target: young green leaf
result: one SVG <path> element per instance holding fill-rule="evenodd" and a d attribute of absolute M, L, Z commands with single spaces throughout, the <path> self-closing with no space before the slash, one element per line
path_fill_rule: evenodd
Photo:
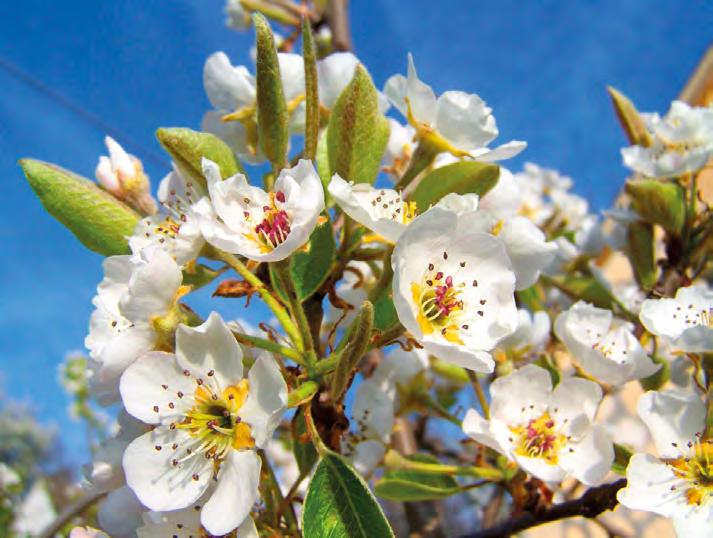
<path fill-rule="evenodd" d="M 364 355 L 368 346 L 374 319 L 374 313 L 373 306 L 369 301 L 365 301 L 362 305 L 359 312 L 344 336 L 343 346 L 340 342 L 340 358 L 332 378 L 331 392 L 333 401 L 338 401 L 346 390 L 355 369 Z"/>
<path fill-rule="evenodd" d="M 230 148 L 214 134 L 195 131 L 185 128 L 159 128 L 156 134 L 159 141 L 166 150 L 183 173 L 204 187 L 206 186 L 206 181 L 203 175 L 201 160 L 204 157 L 216 163 L 219 167 L 223 178 L 227 178 L 239 172 L 244 173 L 243 167 Z"/>
<path fill-rule="evenodd" d="M 561 276 L 553 277 L 547 281 L 574 300 L 582 300 L 591 303 L 599 308 L 612 309 L 614 300 L 610 292 L 600 283 L 594 278 L 589 276 L 571 275 L 565 275 Z"/>
<path fill-rule="evenodd" d="M 657 281 L 657 270 L 654 245 L 654 240 L 653 225 L 646 223 L 636 221 L 629 224 L 627 232 L 628 239 L 629 257 L 637 281 L 643 289 L 648 290 L 652 289 Z"/>
<path fill-rule="evenodd" d="M 319 135 L 320 117 L 318 87 L 317 61 L 314 40 L 309 20 L 306 17 L 302 22 L 303 50 L 305 78 L 306 105 L 305 124 L 305 138 L 304 159 L 314 160 L 316 155 Z"/>
<path fill-rule="evenodd" d="M 433 500 L 444 498 L 461 492 L 459 485 L 453 476 L 445 474 L 426 473 L 411 469 L 388 469 L 375 486 L 375 494 L 380 497 L 397 502 L 407 502 Z M 405 458 L 411 461 L 426 463 L 437 464 L 440 462 L 435 457 L 424 454 L 414 454 Z"/>
<path fill-rule="evenodd" d="M 282 84 L 278 57 L 271 28 L 265 17 L 261 13 L 256 13 L 253 18 L 256 34 L 256 46 L 257 50 L 256 67 L 256 75 L 258 130 L 260 145 L 265 155 L 274 165 L 281 167 L 286 163 L 289 137 L 288 128 L 289 117 Z"/>
<path fill-rule="evenodd" d="M 684 189 L 678 184 L 672 181 L 664 181 L 652 179 L 628 180 L 625 186 L 625 191 L 629 195 L 633 209 L 647 222 L 660 225 L 671 234 L 677 235 L 681 233 L 686 220 L 686 205 Z"/>
<path fill-rule="evenodd" d="M 337 173 L 346 180 L 358 183 L 373 183 L 377 177 L 386 145 L 389 137 L 389 123 L 378 109 L 378 94 L 369 75 L 363 66 L 358 65 L 352 80 L 339 97 L 333 108 L 329 119 L 327 141 L 330 169 L 332 173 Z"/>
<path fill-rule="evenodd" d="M 362 478 L 337 454 L 328 453 L 321 460 L 311 480 L 303 511 L 303 535 L 310 538 L 390 538 L 394 535 L 378 503 Z"/>
<path fill-rule="evenodd" d="M 105 256 L 129 253 L 127 238 L 132 235 L 140 216 L 126 205 L 99 187 L 95 183 L 52 164 L 30 159 L 22 159 L 20 163 L 27 180 L 47 211 L 67 228 L 89 249 Z"/>
<path fill-rule="evenodd" d="M 438 202 L 441 198 L 450 193 L 465 194 L 473 193 L 482 197 L 496 185 L 499 177 L 499 167 L 493 164 L 474 161 L 462 161 L 435 169 L 426 175 L 417 186 L 410 198 L 416 202 L 420 212 L 426 211 L 430 206 Z"/>
<path fill-rule="evenodd" d="M 652 142 L 651 137 L 642 118 L 633 103 L 622 93 L 612 87 L 606 87 L 612 101 L 616 114 L 629 142 L 634 145 L 650 146 Z"/>

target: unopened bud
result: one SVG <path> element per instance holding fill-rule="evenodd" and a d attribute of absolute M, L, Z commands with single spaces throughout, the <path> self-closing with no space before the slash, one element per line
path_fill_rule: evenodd
<path fill-rule="evenodd" d="M 150 182 L 143 170 L 141 161 L 129 154 L 111 137 L 107 136 L 105 142 L 110 156 L 101 156 L 95 172 L 96 177 L 100 185 L 117 198 L 123 201 L 144 215 L 151 215 L 157 212 L 157 205 L 150 193 Z"/>

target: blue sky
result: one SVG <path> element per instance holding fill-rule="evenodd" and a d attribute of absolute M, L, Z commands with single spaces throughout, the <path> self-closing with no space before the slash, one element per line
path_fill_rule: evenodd
<path fill-rule="evenodd" d="M 96 284 L 101 277 L 101 257 L 86 251 L 66 230 L 45 214 L 15 164 L 23 155 L 53 161 L 91 178 L 107 128 L 132 152 L 142 158 L 151 177 L 158 181 L 169 167 L 153 135 L 157 126 L 197 126 L 207 106 L 201 80 L 203 60 L 212 52 L 224 49 L 236 63 L 247 63 L 252 34 L 232 32 L 223 26 L 222 0 L 174 0 L 170 2 L 70 0 L 5 0 L 0 5 L 0 170 L 4 189 L 0 198 L 0 297 L 0 382 L 6 395 L 30 403 L 40 418 L 57 424 L 69 455 L 84 454 L 82 433 L 65 416 L 66 400 L 56 381 L 56 367 L 67 350 L 81 349 Z M 607 206 L 619 189 L 623 175 L 618 149 L 624 141 L 610 108 L 605 88 L 608 83 L 627 93 L 644 110 L 666 110 L 709 45 L 713 11 L 709 2 L 684 0 L 550 1 L 359 0 L 352 3 L 352 25 L 356 50 L 379 86 L 393 73 L 405 71 L 407 51 L 413 51 L 420 76 L 438 90 L 457 89 L 479 93 L 494 109 L 503 142 L 515 138 L 530 142 L 523 156 L 508 163 L 517 171 L 525 160 L 560 169 L 576 180 L 576 191 L 589 198 L 597 209 Z M 82 113 L 60 103 L 78 103 Z M 30 83 L 18 72 L 29 74 Z"/>

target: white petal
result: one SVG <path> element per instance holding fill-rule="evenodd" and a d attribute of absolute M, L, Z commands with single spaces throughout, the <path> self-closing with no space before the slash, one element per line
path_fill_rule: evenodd
<path fill-rule="evenodd" d="M 698 506 L 691 507 L 687 510 L 683 510 L 673 515 L 672 519 L 677 537 L 694 538 L 709 538 L 713 530 L 713 507 L 710 501 L 698 507 Z"/>
<path fill-rule="evenodd" d="M 568 443 L 559 455 L 559 462 L 562 467 L 583 483 L 590 486 L 597 485 L 603 480 L 609 471 L 614 460 L 614 451 L 611 438 L 604 428 L 600 426 L 594 426 L 588 434 L 578 442 Z"/>
<path fill-rule="evenodd" d="M 144 354 L 125 371 L 120 381 L 120 391 L 124 405 L 128 413 L 148 424 L 155 424 L 173 419 L 190 406 L 189 397 L 193 395 L 196 387 L 194 379 L 184 375 L 183 369 L 177 364 L 174 355 L 168 353 L 155 351 Z"/>
<path fill-rule="evenodd" d="M 527 365 L 511 374 L 497 379 L 490 385 L 491 403 L 491 418 L 500 420 L 510 425 L 516 425 L 526 423 L 531 419 L 540 417 L 545 410 L 552 390 L 552 383 L 550 375 L 546 370 L 534 365 Z"/>
<path fill-rule="evenodd" d="M 129 487 L 124 486 L 109 493 L 101 505 L 97 515 L 97 520 L 102 529 L 108 533 L 114 538 L 134 538 L 137 529 L 142 523 L 142 514 L 144 509 L 136 496 Z"/>
<path fill-rule="evenodd" d="M 495 121 L 484 101 L 478 95 L 457 91 L 447 91 L 438 98 L 437 103 L 435 124 L 438 132 L 460 150 L 469 151 L 486 146 L 489 142 L 497 136 L 498 132 Z"/>
<path fill-rule="evenodd" d="M 354 75 L 355 70 L 358 60 L 355 55 L 349 52 L 337 52 L 329 55 L 318 62 L 317 67 L 318 71 L 319 93 L 320 102 L 329 109 L 333 107 L 339 96 L 352 79 Z"/>
<path fill-rule="evenodd" d="M 559 466 L 550 463 L 546 460 L 541 458 L 534 458 L 526 457 L 515 454 L 515 459 L 520 466 L 527 472 L 536 477 L 546 482 L 555 483 L 562 481 L 566 476 L 566 471 Z"/>
<path fill-rule="evenodd" d="M 255 79 L 244 66 L 233 67 L 225 53 L 217 52 L 208 57 L 204 66 L 203 79 L 206 93 L 212 105 L 218 110 L 222 110 L 226 113 L 248 106 L 255 101 Z"/>
<path fill-rule="evenodd" d="M 427 351 L 440 359 L 473 371 L 481 373 L 492 373 L 494 369 L 495 364 L 491 354 L 486 351 L 468 349 L 462 346 L 448 342 L 423 341 L 422 344 Z"/>
<path fill-rule="evenodd" d="M 357 471 L 363 475 L 368 476 L 374 471 L 383 458 L 386 451 L 386 448 L 382 441 L 375 440 L 367 440 L 356 444 L 350 457 L 352 464 Z"/>
<path fill-rule="evenodd" d="M 132 159 L 121 146 L 112 138 L 106 135 L 105 139 L 105 143 L 109 151 L 112 166 L 115 171 L 119 172 L 129 179 L 134 176 L 136 172 Z"/>
<path fill-rule="evenodd" d="M 681 492 L 670 489 L 678 481 L 669 467 L 661 461 L 648 454 L 634 454 L 630 460 L 627 469 L 627 486 L 618 492 L 617 498 L 621 504 L 631 509 L 653 512 L 669 518 L 676 510 Z"/>
<path fill-rule="evenodd" d="M 248 517 L 238 528 L 236 534 L 236 538 L 258 538 L 258 534 L 255 523 L 252 517 Z"/>
<path fill-rule="evenodd" d="M 160 249 L 154 249 L 150 251 L 143 251 L 141 255 L 143 263 L 133 271 L 128 286 L 128 294 L 123 297 L 120 303 L 120 310 L 125 317 L 133 322 L 147 320 L 156 315 L 164 314 L 173 302 L 177 291 L 182 281 L 182 273 L 175 261 L 169 254 Z"/>
<path fill-rule="evenodd" d="M 557 247 L 555 243 L 547 241 L 541 230 L 531 221 L 524 217 L 514 217 L 506 221 L 498 237 L 504 242 L 509 255 L 517 278 L 516 285 L 516 290 L 523 290 L 533 285 L 537 280 L 542 269 L 551 263 L 557 251 Z"/>
<path fill-rule="evenodd" d="M 490 429 L 490 423 L 486 420 L 474 409 L 469 409 L 463 419 L 462 428 L 465 434 L 472 438 L 476 441 L 489 447 L 503 454 L 507 455 L 509 452 L 506 447 L 503 447 L 493 435 Z"/>
<path fill-rule="evenodd" d="M 372 378 L 362 381 L 357 388 L 352 406 L 352 415 L 354 419 L 360 426 L 361 432 L 368 436 L 374 436 L 386 443 L 389 441 L 394 422 L 394 405 L 395 391 L 382 388 L 376 379 Z"/>
<path fill-rule="evenodd" d="M 263 351 L 258 357 L 248 373 L 249 389 L 247 400 L 239 412 L 240 417 L 251 427 L 253 440 L 258 448 L 264 447 L 279 423 L 286 408 L 287 400 L 287 387 L 279 368 L 276 362 L 269 352 Z"/>
<path fill-rule="evenodd" d="M 234 336 L 218 313 L 212 312 L 203 324 L 194 328 L 179 324 L 176 334 L 176 356 L 179 369 L 187 369 L 197 378 L 217 383 L 219 390 L 238 383 L 243 377 L 242 351 Z"/>
<path fill-rule="evenodd" d="M 221 536 L 230 532 L 242 524 L 249 515 L 253 505 L 258 496 L 261 462 L 255 451 L 251 450 L 237 451 L 233 450 L 222 464 L 218 478 L 218 485 L 202 509 L 201 514 L 201 523 L 211 535 Z"/>
<path fill-rule="evenodd" d="M 154 430 L 143 435 L 132 442 L 124 452 L 123 463 L 127 483 L 142 503 L 153 511 L 177 510 L 188 506 L 200 497 L 209 485 L 213 475 L 213 460 L 205 458 L 202 454 L 196 454 L 184 460 L 185 448 L 195 441 L 186 432 L 178 429 L 173 430 L 160 426 Z M 172 448 L 174 444 L 178 445 L 177 450 Z M 178 463 L 173 465 L 175 459 Z"/>
<path fill-rule="evenodd" d="M 649 391 L 639 398 L 638 411 L 641 418 L 647 426 L 653 437 L 659 454 L 663 457 L 679 457 L 686 444 L 696 440 L 696 433 L 703 432 L 705 425 L 705 407 L 701 399 L 695 394 L 688 395 L 674 392 L 663 392 Z M 673 446 L 674 442 L 679 448 Z"/>
<path fill-rule="evenodd" d="M 576 422 L 581 421 L 586 428 L 594 418 L 602 398 L 602 390 L 598 384 L 585 379 L 573 377 L 566 377 L 559 383 L 550 396 L 548 406 L 551 416 L 560 427 L 564 427 L 576 436 Z"/>
<path fill-rule="evenodd" d="M 412 55 L 409 52 L 408 59 L 408 72 L 406 84 L 407 90 L 407 96 L 410 102 L 413 114 L 417 120 L 430 125 L 434 122 L 436 113 L 436 97 L 431 87 L 421 81 L 417 75 Z"/>
<path fill-rule="evenodd" d="M 473 152 L 472 155 L 477 161 L 494 162 L 509 159 L 518 155 L 527 147 L 527 142 L 514 140 L 498 146 L 493 149 L 489 149 L 485 148 L 485 151 L 479 152 Z"/>

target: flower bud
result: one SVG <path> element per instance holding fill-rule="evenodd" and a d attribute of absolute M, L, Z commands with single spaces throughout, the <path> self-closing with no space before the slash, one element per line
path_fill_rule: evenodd
<path fill-rule="evenodd" d="M 95 172 L 96 177 L 100 185 L 117 198 L 123 201 L 144 215 L 154 214 L 157 210 L 156 203 L 150 193 L 150 182 L 143 170 L 141 162 L 135 157 L 130 155 L 112 138 L 107 135 L 105 142 L 109 152 L 109 157 L 101 156 Z"/>

